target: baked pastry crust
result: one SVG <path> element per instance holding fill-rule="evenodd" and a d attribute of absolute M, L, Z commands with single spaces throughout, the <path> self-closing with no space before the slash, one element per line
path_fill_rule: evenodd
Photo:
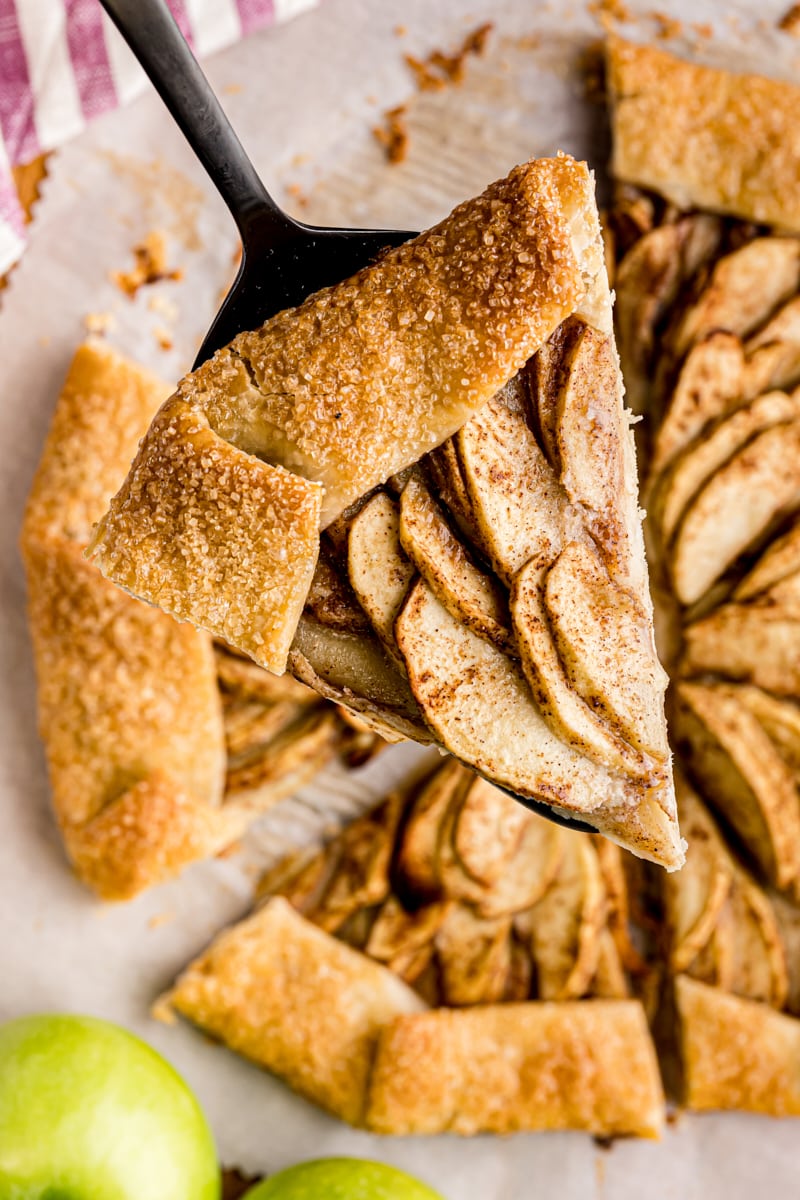
<path fill-rule="evenodd" d="M 660 49 L 610 37 L 607 42 L 608 84 L 611 106 L 613 142 L 612 171 L 616 178 L 657 191 L 681 209 L 701 208 L 733 215 L 789 230 L 800 231 L 800 127 L 796 118 L 800 105 L 800 87 L 754 74 L 741 74 L 685 61 Z"/>
<path fill-rule="evenodd" d="M 166 390 L 162 382 L 100 344 L 88 343 L 78 350 L 64 384 L 26 510 L 21 540 L 29 587 L 29 617 L 37 669 L 39 724 L 47 755 L 55 810 L 68 850 L 79 875 L 105 899 L 123 899 L 179 870 L 187 862 L 210 853 L 236 835 L 227 829 L 219 809 L 225 778 L 225 745 L 214 657 L 209 636 L 129 597 L 107 582 L 82 556 L 92 528 Z"/>
<path fill-rule="evenodd" d="M 452 1132 L 467 1135 L 485 1132 L 506 1134 L 523 1130 L 582 1129 L 601 1135 L 659 1136 L 663 1125 L 663 1093 L 657 1061 L 642 1006 L 634 1000 L 596 1000 L 579 1002 L 508 1004 L 457 1010 L 439 1009 L 397 1018 L 379 1036 L 365 1121 L 375 1132 L 404 1135 Z"/>
<path fill-rule="evenodd" d="M 685 1084 L 685 1104 L 692 1110 L 731 1109 L 761 1113 L 773 1116 L 800 1116 L 800 1021 L 776 1011 L 766 1004 L 739 997 L 681 975 L 676 981 L 676 999 L 681 1028 L 681 1044 Z"/>
<path fill-rule="evenodd" d="M 180 1013 L 232 1048 L 285 1079 L 297 1091 L 351 1124 L 362 1123 L 365 1092 L 379 1030 L 398 1015 L 423 1010 L 424 1002 L 395 974 L 326 934 L 295 911 L 289 903 L 277 896 L 251 917 L 218 937 L 208 950 L 188 968 L 156 1008 L 157 1015 L 168 1018 L 171 1011 Z"/>

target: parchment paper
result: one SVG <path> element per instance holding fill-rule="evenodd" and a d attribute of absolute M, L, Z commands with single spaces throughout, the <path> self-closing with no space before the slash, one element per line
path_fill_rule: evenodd
<path fill-rule="evenodd" d="M 321 1113 L 268 1076 L 183 1025 L 165 1028 L 147 1015 L 154 998 L 223 925 L 247 909 L 255 867 L 291 844 L 307 840 L 382 792 L 420 760 L 419 749 L 396 747 L 355 775 L 334 771 L 262 820 L 240 855 L 200 865 L 126 906 L 102 907 L 70 876 L 50 814 L 43 757 L 35 730 L 33 673 L 24 613 L 24 587 L 16 542 L 25 497 L 56 395 L 88 313 L 113 315 L 109 341 L 173 379 L 186 368 L 233 269 L 236 237 L 224 209 L 154 96 L 148 94 L 128 110 L 105 117 L 53 159 L 28 251 L 4 297 L 0 325 L 0 540 L 2 546 L 0 672 L 0 1019 L 39 1010 L 79 1010 L 121 1021 L 160 1049 L 196 1088 L 215 1128 L 223 1161 L 252 1172 L 272 1171 L 299 1159 L 334 1153 L 363 1154 L 395 1163 L 424 1176 L 450 1200 L 491 1200 L 679 1197 L 683 1200 L 796 1195 L 800 1170 L 800 1126 L 736 1115 L 682 1118 L 659 1145 L 628 1141 L 603 1152 L 585 1135 L 520 1135 L 506 1139 L 382 1139 L 354 1131 Z M 601 110 L 586 104 L 576 64 L 585 45 L 600 32 L 592 17 L 577 6 L 521 0 L 405 0 L 330 0 L 322 9 L 225 52 L 209 64 L 209 74 L 269 186 L 304 218 L 314 221 L 420 228 L 523 158 L 564 147 L 602 167 L 608 153 Z M 410 110 L 411 148 L 407 162 L 390 168 L 370 131 L 384 109 L 412 97 L 413 87 L 401 54 L 456 46 L 467 31 L 489 18 L 496 26 L 486 58 L 470 62 L 464 87 L 413 97 Z M 715 25 L 717 41 L 791 73 L 800 47 L 771 29 L 784 5 L 685 1 L 669 5 L 669 14 Z M 184 281 L 153 285 L 129 302 L 109 279 L 109 271 L 129 268 L 133 243 L 156 227 L 168 234 L 169 264 L 184 270 Z M 643 37 L 656 28 L 638 21 L 622 28 Z M 687 32 L 704 54 L 720 52 L 692 31 Z M 173 349 L 158 346 L 168 333 Z"/>

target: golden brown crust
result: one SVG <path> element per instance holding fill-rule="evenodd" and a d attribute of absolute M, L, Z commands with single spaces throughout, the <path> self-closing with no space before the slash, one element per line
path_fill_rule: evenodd
<path fill-rule="evenodd" d="M 800 1116 L 800 1021 L 775 1011 L 767 1005 L 732 995 L 681 975 L 676 981 L 676 998 L 681 1027 L 681 1044 L 685 1082 L 685 1103 L 693 1110 L 736 1109 L 776 1116 Z"/>
<path fill-rule="evenodd" d="M 31 493 L 21 538 L 29 589 L 29 615 L 37 669 L 39 724 L 46 749 L 56 813 L 78 874 L 105 899 L 123 899 L 175 872 L 188 862 L 218 848 L 233 836 L 218 810 L 224 781 L 225 749 L 213 651 L 207 636 L 129 597 L 108 582 L 83 557 L 83 547 L 165 390 L 162 383 L 102 345 L 87 344 L 78 349 L 63 389 Z"/>
<path fill-rule="evenodd" d="M 800 87 L 754 74 L 740 74 L 684 61 L 665 51 L 614 37 L 608 39 L 608 83 L 611 100 L 614 147 L 612 169 L 616 178 L 650 188 L 683 209 L 700 207 L 800 232 Z"/>
<path fill-rule="evenodd" d="M 376 1132 L 397 1134 L 453 1132 L 468 1135 L 480 1132 L 510 1133 L 521 1130 L 584 1129 L 599 1135 L 633 1134 L 658 1138 L 663 1122 L 663 1096 L 657 1061 L 642 1007 L 637 1001 L 593 1001 L 491 1005 L 462 1010 L 439 1009 L 397 1018 L 379 1037 L 365 1123 Z"/>
<path fill-rule="evenodd" d="M 136 594 L 235 643 L 272 671 L 282 672 L 316 559 L 315 518 L 325 526 L 350 503 L 442 442 L 517 372 L 565 316 L 579 310 L 607 330 L 610 317 L 591 176 L 583 164 L 563 157 L 524 164 L 431 230 L 345 281 L 272 318 L 258 331 L 243 334 L 182 383 L 148 433 L 130 475 L 95 535 L 91 553 L 103 572 Z"/>
<path fill-rule="evenodd" d="M 378 1031 L 397 1015 L 422 1010 L 424 1002 L 396 976 L 308 922 L 282 898 L 274 898 L 252 916 L 221 936 L 180 978 L 156 1011 L 164 1017 L 173 1009 L 242 1054 L 284 1078 L 295 1090 L 352 1124 L 362 1122 L 366 1089 Z"/>

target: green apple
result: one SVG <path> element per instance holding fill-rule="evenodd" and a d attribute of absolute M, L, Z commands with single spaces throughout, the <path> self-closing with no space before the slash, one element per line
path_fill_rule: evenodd
<path fill-rule="evenodd" d="M 115 1025 L 91 1017 L 43 1015 L 13 1020 L 0 1028 L 0 1200 L 219 1200 L 220 1174 L 212 1135 L 196 1098 L 175 1070 L 147 1044 Z"/>
<path fill-rule="evenodd" d="M 309 1161 L 282 1171 L 259 1184 L 247 1192 L 243 1200 L 339 1200 L 442 1200 L 440 1194 L 401 1170 L 375 1161 L 340 1157 Z"/>

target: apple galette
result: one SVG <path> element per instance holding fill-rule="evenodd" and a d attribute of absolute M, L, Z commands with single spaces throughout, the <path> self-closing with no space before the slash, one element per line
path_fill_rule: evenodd
<path fill-rule="evenodd" d="M 674 678 L 671 719 L 673 746 L 699 794 L 681 784 L 679 810 L 689 846 L 686 870 L 664 884 L 685 1066 L 690 1107 L 740 1107 L 775 1113 L 800 1112 L 800 1034 L 797 972 L 800 878 L 800 280 L 800 88 L 683 62 L 664 52 L 612 39 L 607 57 L 618 193 L 609 218 L 609 258 L 615 261 L 618 339 L 629 392 L 644 415 L 646 529 L 662 658 Z M 728 851 L 703 802 L 716 811 L 733 852 Z M 758 880 L 737 863 L 737 857 L 748 863 Z"/>
<path fill-rule="evenodd" d="M 37 668 L 39 723 L 48 758 L 54 806 L 69 855 L 79 876 L 105 899 L 124 899 L 180 870 L 189 862 L 216 852 L 239 836 L 255 815 L 298 788 L 336 753 L 358 758 L 370 755 L 378 740 L 290 677 L 276 678 L 198 630 L 128 596 L 102 578 L 82 555 L 93 527 L 135 453 L 137 443 L 168 391 L 161 381 L 98 342 L 79 348 L 61 393 L 28 504 L 21 537 L 28 580 L 30 624 Z"/>
<path fill-rule="evenodd" d="M 451 759 L 411 793 L 394 796 L 347 827 L 320 851 L 294 853 L 261 880 L 257 911 L 224 933 L 186 970 L 157 1008 L 159 1015 L 181 1014 L 345 1120 L 392 1134 L 580 1128 L 599 1134 L 658 1135 L 664 1117 L 661 1083 L 644 1007 L 635 996 L 649 970 L 629 937 L 624 853 L 610 843 L 547 822 Z"/>
<path fill-rule="evenodd" d="M 564 156 L 524 164 L 434 228 L 347 280 L 241 336 L 182 382 L 151 425 L 127 479 L 95 533 L 90 555 L 108 579 L 230 642 L 276 673 L 288 667 L 298 679 L 352 709 L 383 734 L 436 744 L 499 785 L 597 829 L 635 853 L 672 869 L 682 861 L 662 704 L 666 679 L 656 656 L 639 513 L 634 453 L 611 328 L 611 306 L 591 177 L 585 166 Z"/>

